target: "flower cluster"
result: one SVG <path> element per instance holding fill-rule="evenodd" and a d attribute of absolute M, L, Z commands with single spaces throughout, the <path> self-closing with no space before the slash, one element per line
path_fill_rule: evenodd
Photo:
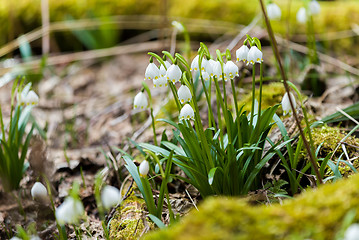
<path fill-rule="evenodd" d="M 261 51 L 262 50 L 259 50 L 257 46 L 252 46 L 250 49 L 246 46 L 248 45 L 243 45 L 236 51 L 237 63 L 238 61 L 242 61 L 246 62 L 247 60 L 247 65 L 250 64 L 254 65 L 255 63 L 259 63 L 263 62 L 263 55 Z"/>

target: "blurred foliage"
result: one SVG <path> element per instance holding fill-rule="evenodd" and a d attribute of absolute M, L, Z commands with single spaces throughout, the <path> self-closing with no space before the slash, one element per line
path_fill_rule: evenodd
<path fill-rule="evenodd" d="M 160 1 L 144 0 L 123 0 L 119 1 L 105 0 L 70 0 L 50 1 L 50 18 L 51 22 L 69 20 L 69 16 L 74 19 L 81 19 L 95 17 L 105 17 L 117 15 L 161 15 L 165 5 L 167 5 L 169 17 L 180 17 L 226 21 L 245 25 L 251 22 L 254 16 L 260 12 L 259 3 L 255 1 L 233 0 L 222 1 L 218 0 L 208 0 L 204 2 L 199 0 L 164 0 Z M 14 1 L 0 0 L 0 46 L 21 35 L 41 26 L 41 0 L 24 0 Z M 320 16 L 314 16 L 315 30 L 318 33 L 327 33 L 337 31 L 350 29 L 352 24 L 359 22 L 359 1 L 355 0 L 320 2 L 322 10 Z M 302 1 L 296 0 L 292 1 L 280 0 L 276 1 L 282 10 L 282 20 L 272 22 L 275 31 L 285 36 L 289 28 L 289 35 L 296 34 L 305 34 L 305 26 L 296 22 L 296 11 L 303 5 Z M 359 41 L 358 37 L 354 38 L 353 37 L 335 41 L 323 41 L 323 48 L 330 48 L 344 49 L 348 50 Z M 81 43 L 72 41 L 74 37 L 70 32 L 55 35 L 58 44 L 69 44 L 74 47 L 81 46 Z M 287 22 L 288 10 L 288 2 L 291 2 L 291 16 Z"/>

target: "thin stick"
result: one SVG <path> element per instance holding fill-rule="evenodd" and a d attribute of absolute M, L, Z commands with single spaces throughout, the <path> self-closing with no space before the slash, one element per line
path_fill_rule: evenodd
<path fill-rule="evenodd" d="M 50 48 L 49 28 L 50 23 L 49 16 L 49 4 L 48 0 L 41 0 L 41 6 L 42 24 L 42 54 L 44 55 L 48 55 Z"/>
<path fill-rule="evenodd" d="M 198 211 L 199 211 L 191 196 L 187 190 L 186 188 L 185 190 L 186 194 L 188 195 L 192 203 L 196 209 Z"/>
<path fill-rule="evenodd" d="M 273 51 L 278 63 L 280 71 L 283 81 L 285 89 L 288 95 L 289 96 L 290 92 L 290 90 L 287 81 L 287 77 L 283 66 L 280 57 L 278 49 L 276 40 L 272 29 L 262 0 L 259 0 L 264 18 L 265 20 L 269 36 L 271 40 L 273 47 Z M 310 146 L 306 138 L 305 137 L 303 130 L 300 124 L 300 121 L 297 114 L 291 98 L 289 97 L 289 99 L 290 105 L 297 125 L 305 147 L 307 150 L 309 157 L 318 180 L 321 185 L 323 182 L 322 178 L 318 169 L 317 162 Z M 310 127 L 309 125 L 308 128 Z"/>

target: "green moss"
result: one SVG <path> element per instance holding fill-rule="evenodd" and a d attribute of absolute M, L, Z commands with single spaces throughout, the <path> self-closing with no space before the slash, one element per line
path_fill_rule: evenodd
<path fill-rule="evenodd" d="M 110 223 L 110 238 L 113 239 L 123 240 L 128 239 L 138 239 L 141 235 L 145 229 L 145 225 L 148 225 L 148 222 L 145 216 L 144 210 L 145 204 L 144 200 L 137 197 L 133 194 L 125 200 L 117 210 Z M 151 224 L 149 228 L 154 228 Z M 146 221 L 146 223 L 143 222 Z"/>
<path fill-rule="evenodd" d="M 282 83 L 271 83 L 267 85 L 263 85 L 262 94 L 262 109 L 267 109 L 267 108 L 275 105 L 281 103 L 282 98 L 285 92 L 285 91 L 284 87 Z M 240 101 L 238 102 L 239 106 L 245 105 L 244 106 L 243 110 L 246 111 L 250 112 L 251 110 L 252 94 L 253 93 L 249 92 L 248 93 L 241 97 L 239 97 Z M 280 115 L 282 114 L 282 111 L 280 107 L 277 111 L 277 114 Z M 259 93 L 259 89 L 256 89 L 256 97 L 258 100 Z"/>
<path fill-rule="evenodd" d="M 341 228 L 341 223 L 348 212 L 354 210 L 359 212 L 359 175 L 355 175 L 350 179 L 339 181 L 334 184 L 326 184 L 317 189 L 311 189 L 292 200 L 286 200 L 283 205 L 277 204 L 270 206 L 250 206 L 244 199 L 228 198 L 212 198 L 207 200 L 200 206 L 199 211 L 192 211 L 188 216 L 184 217 L 180 223 L 167 229 L 146 235 L 144 239 L 175 239 L 179 240 L 206 239 L 236 239 L 240 240 L 261 239 L 271 240 L 272 239 L 305 239 L 307 238 L 319 240 L 323 239 L 334 239 L 334 237 Z M 359 221 L 359 215 L 357 215 L 353 221 Z"/>

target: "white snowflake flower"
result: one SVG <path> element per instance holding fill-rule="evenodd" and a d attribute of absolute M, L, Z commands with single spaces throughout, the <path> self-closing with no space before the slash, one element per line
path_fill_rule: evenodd
<path fill-rule="evenodd" d="M 202 75 L 203 79 L 207 81 L 210 80 L 210 77 L 208 73 L 204 71 L 203 70 Z"/>
<path fill-rule="evenodd" d="M 189 102 L 192 98 L 191 92 L 189 88 L 185 85 L 181 85 L 181 86 L 178 91 L 178 97 L 179 99 L 182 104 L 186 102 Z"/>
<path fill-rule="evenodd" d="M 309 9 L 311 14 L 314 15 L 318 15 L 320 13 L 321 7 L 320 9 L 320 5 L 316 0 L 312 0 L 309 4 Z"/>
<path fill-rule="evenodd" d="M 185 104 L 182 108 L 180 112 L 179 119 L 180 121 L 185 120 L 190 120 L 190 119 L 194 120 L 194 111 L 192 107 L 188 104 Z"/>
<path fill-rule="evenodd" d="M 306 10 L 304 7 L 301 7 L 298 11 L 296 15 L 296 18 L 299 23 L 306 23 L 307 19 L 307 15 Z"/>
<path fill-rule="evenodd" d="M 167 81 L 165 76 L 163 77 L 158 78 L 160 79 L 153 80 L 153 84 L 154 88 L 158 87 L 162 88 L 160 87 L 167 87 L 168 83 L 168 81 Z"/>
<path fill-rule="evenodd" d="M 283 111 L 283 115 L 287 115 L 287 114 L 292 112 L 292 109 L 290 104 L 289 99 L 287 92 L 283 95 L 282 102 L 281 101 Z M 292 101 L 294 108 L 296 108 L 296 103 L 294 95 L 290 92 L 290 97 Z"/>
<path fill-rule="evenodd" d="M 199 69 L 199 55 L 197 55 L 192 61 L 190 70 L 193 71 L 198 71 Z"/>
<path fill-rule="evenodd" d="M 172 81 L 174 83 L 179 81 L 182 75 L 182 71 L 181 70 L 177 64 L 172 64 L 167 70 L 166 76 L 168 81 Z"/>
<path fill-rule="evenodd" d="M 147 108 L 148 104 L 147 98 L 145 94 L 142 92 L 140 92 L 135 96 L 134 101 L 134 109 L 139 109 L 143 110 L 143 109 Z"/>
<path fill-rule="evenodd" d="M 259 63 L 263 62 L 263 56 L 261 51 L 255 46 L 251 47 L 248 53 L 247 60 L 247 62 L 254 65 L 255 63 Z"/>
<path fill-rule="evenodd" d="M 39 98 L 37 94 L 32 90 L 30 90 L 26 96 L 25 101 L 26 105 L 37 105 L 39 102 Z"/>
<path fill-rule="evenodd" d="M 278 5 L 274 3 L 269 3 L 271 4 L 268 4 L 266 8 L 267 10 L 268 18 L 272 20 L 279 20 L 281 17 L 281 10 Z"/>
<path fill-rule="evenodd" d="M 165 62 L 164 60 L 165 66 L 162 64 L 161 63 L 160 70 L 160 77 L 164 77 L 166 74 L 167 70 L 171 65 L 167 60 Z"/>
<path fill-rule="evenodd" d="M 345 233 L 344 238 L 343 240 L 359 240 L 359 224 L 355 223 L 355 224 L 350 225 L 347 229 Z"/>
<path fill-rule="evenodd" d="M 81 201 L 73 198 L 74 197 L 67 197 L 63 203 L 55 210 L 55 215 L 57 220 L 60 225 L 64 225 L 66 223 L 73 224 L 77 223 L 80 217 L 84 215 L 84 209 L 83 205 Z"/>
<path fill-rule="evenodd" d="M 206 65 L 205 70 L 209 75 L 210 77 L 214 77 L 214 72 L 215 68 L 214 70 L 215 62 L 217 62 L 212 59 L 211 59 L 209 60 L 208 61 Z"/>
<path fill-rule="evenodd" d="M 145 74 L 145 80 L 150 80 L 157 79 L 161 76 L 159 68 L 152 62 L 151 64 L 150 62 L 146 69 Z"/>
<path fill-rule="evenodd" d="M 102 189 L 101 196 L 101 200 L 103 205 L 105 209 L 109 209 L 114 206 L 115 206 L 121 202 L 122 200 L 122 198 L 120 190 L 112 186 L 108 186 L 108 185 Z"/>
<path fill-rule="evenodd" d="M 224 78 L 226 82 L 228 79 L 232 79 L 236 76 L 239 76 L 238 72 L 239 70 L 237 65 L 232 62 L 234 61 L 227 61 L 227 62 L 224 66 Z"/>
<path fill-rule="evenodd" d="M 248 55 L 249 49 L 246 45 L 242 45 L 236 52 L 236 54 L 237 62 L 241 61 L 245 61 L 243 62 L 247 61 L 247 57 Z"/>
<path fill-rule="evenodd" d="M 216 77 L 218 80 L 223 79 L 222 74 L 222 70 L 221 63 L 218 61 L 215 61 L 211 62 L 213 70 L 213 74 L 215 78 Z"/>

